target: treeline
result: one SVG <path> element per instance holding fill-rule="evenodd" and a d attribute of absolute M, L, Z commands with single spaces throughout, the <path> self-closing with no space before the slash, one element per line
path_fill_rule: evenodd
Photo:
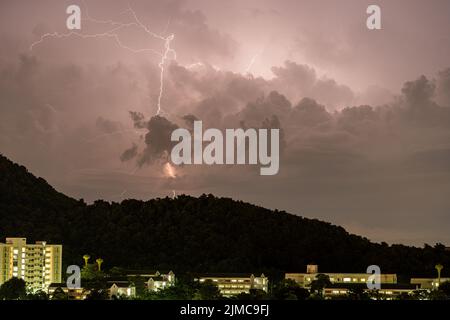
<path fill-rule="evenodd" d="M 365 238 L 350 234 L 341 227 L 313 219 L 308 219 L 281 211 L 274 211 L 230 199 L 204 195 L 198 198 L 182 195 L 175 198 L 153 199 L 148 201 L 126 200 L 120 203 L 111 203 L 100 200 L 91 205 L 75 200 L 57 192 L 42 179 L 35 177 L 25 169 L 0 156 L 0 237 L 25 237 L 30 241 L 41 240 L 63 244 L 63 254 L 64 264 L 82 264 L 82 256 L 87 253 L 94 257 L 103 257 L 105 267 L 117 266 L 132 269 L 146 269 L 172 270 L 177 274 L 192 272 L 239 272 L 264 273 L 274 278 L 283 276 L 284 272 L 304 272 L 306 264 L 313 262 L 319 265 L 319 272 L 365 272 L 368 265 L 379 265 L 383 273 L 395 273 L 407 276 L 435 276 L 435 264 L 439 263 L 450 267 L 450 252 L 441 244 L 422 248 L 374 243 Z M 444 267 L 442 277 L 446 275 L 449 269 Z"/>
<path fill-rule="evenodd" d="M 120 295 L 111 295 L 106 281 L 109 277 L 105 275 L 90 278 L 88 282 L 83 278 L 85 298 L 87 300 L 190 300 L 291 300 L 321 300 L 325 299 L 340 300 L 385 300 L 389 299 L 400 300 L 450 300 L 450 282 L 444 282 L 435 290 L 416 290 L 409 293 L 405 292 L 394 296 L 381 294 L 378 290 L 365 290 L 363 286 L 355 286 L 349 289 L 347 293 L 329 297 L 324 296 L 324 289 L 331 285 L 330 279 L 325 275 L 319 274 L 308 289 L 299 286 L 295 281 L 289 279 L 277 281 L 268 292 L 251 288 L 248 293 L 244 292 L 230 297 L 224 297 L 217 286 L 210 280 L 201 283 L 192 279 L 186 279 L 177 280 L 174 285 L 165 288 L 158 291 L 150 291 L 146 289 L 145 285 L 142 281 L 130 282 L 136 289 L 136 295 L 131 297 Z M 57 288 L 50 296 L 44 291 L 32 293 L 27 292 L 25 283 L 22 279 L 12 278 L 0 287 L 0 300 L 69 300 L 69 295 L 61 288 Z"/>

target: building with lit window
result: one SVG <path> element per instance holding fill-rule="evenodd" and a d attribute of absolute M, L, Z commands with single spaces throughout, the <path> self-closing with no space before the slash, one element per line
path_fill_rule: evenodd
<path fill-rule="evenodd" d="M 359 283 L 366 284 L 371 274 L 365 273 L 318 273 L 318 265 L 308 265 L 306 273 L 285 273 L 285 279 L 289 279 L 293 280 L 301 286 L 306 288 L 310 288 L 311 282 L 315 280 L 318 274 L 323 274 L 328 276 L 332 284 L 337 284 L 341 283 L 350 284 L 357 284 Z M 380 274 L 380 284 L 397 284 L 397 274 Z"/>
<path fill-rule="evenodd" d="M 57 293 L 63 293 L 67 296 L 68 300 L 81 300 L 85 299 L 88 294 L 91 293 L 87 290 L 82 289 L 84 288 L 67 288 L 66 284 L 56 283 L 52 283 L 48 288 L 48 295 L 52 300 Z"/>
<path fill-rule="evenodd" d="M 175 284 L 175 275 L 172 271 L 161 273 L 158 271 L 143 271 L 136 270 L 126 272 L 121 276 L 105 277 L 106 286 L 110 299 L 122 297 L 131 298 L 136 297 L 136 283 L 143 283 L 144 288 L 151 292 L 155 292 L 171 286 Z M 51 298 L 55 293 L 62 292 L 66 294 L 70 300 L 82 300 L 86 298 L 91 291 L 89 287 L 86 287 L 74 289 L 67 288 L 66 284 L 62 283 L 52 283 L 48 289 L 48 294 Z"/>
<path fill-rule="evenodd" d="M 240 294 L 241 293 L 249 293 L 251 289 L 262 290 L 268 293 L 268 287 L 269 279 L 263 274 L 258 277 L 251 274 L 204 274 L 196 277 L 196 281 L 203 282 L 209 280 L 217 286 L 223 296 L 227 297 Z"/>
<path fill-rule="evenodd" d="M 365 273 L 319 273 L 317 265 L 308 265 L 307 268 L 306 273 L 286 273 L 284 278 L 293 280 L 302 287 L 306 288 L 310 288 L 312 281 L 316 280 L 317 274 L 323 274 L 328 276 L 331 284 L 325 288 L 323 292 L 324 296 L 331 297 L 337 295 L 344 295 L 349 293 L 353 289 L 359 288 L 365 291 L 371 290 L 367 287 L 367 283 L 371 274 Z M 410 294 L 419 287 L 414 284 L 401 284 L 397 283 L 397 274 L 380 274 L 380 288 L 377 292 L 385 298 L 393 297 L 397 295 L 406 293 Z"/>
<path fill-rule="evenodd" d="M 124 297 L 131 298 L 136 296 L 136 285 L 129 281 L 109 281 L 107 282 L 109 289 L 109 294 L 110 298 L 115 297 Z"/>
<path fill-rule="evenodd" d="M 28 290 L 32 292 L 42 290 L 46 291 L 51 283 L 61 282 L 62 264 L 62 245 L 47 244 L 45 241 L 38 241 L 34 244 L 27 244 L 26 238 L 6 238 L 6 243 L 0 243 L 0 285 L 14 277 L 24 279 Z"/>
<path fill-rule="evenodd" d="M 127 271 L 127 279 L 132 279 L 137 277 L 142 279 L 145 283 L 148 290 L 153 292 L 161 290 L 166 288 L 175 284 L 175 274 L 171 271 L 167 272 L 151 271 Z"/>
<path fill-rule="evenodd" d="M 450 282 L 450 278 L 439 278 L 441 279 L 435 278 L 411 278 L 410 282 L 412 283 L 410 284 L 416 285 L 418 289 L 424 289 L 428 290 L 433 289 L 438 289 L 439 287 L 439 280 L 441 284 L 445 282 Z"/>

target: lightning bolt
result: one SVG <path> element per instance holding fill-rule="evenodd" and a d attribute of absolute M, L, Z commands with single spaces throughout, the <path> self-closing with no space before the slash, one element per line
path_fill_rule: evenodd
<path fill-rule="evenodd" d="M 171 34 L 166 37 L 155 33 L 148 29 L 148 27 L 143 24 L 129 3 L 127 9 L 119 14 L 119 16 L 129 13 L 134 21 L 132 22 L 125 23 L 112 20 L 100 20 L 92 18 L 89 14 L 87 5 L 84 3 L 86 18 L 81 20 L 89 21 L 97 24 L 108 25 L 112 26 L 112 29 L 101 33 L 87 34 L 75 31 L 64 33 L 55 32 L 42 34 L 39 39 L 31 44 L 29 49 L 32 51 L 34 47 L 42 43 L 49 38 L 54 38 L 58 39 L 67 38 L 74 36 L 84 39 L 95 38 L 112 38 L 120 48 L 124 49 L 136 54 L 150 52 L 160 57 L 160 61 L 158 64 L 160 71 L 160 81 L 159 92 L 157 102 L 157 108 L 156 115 L 159 115 L 162 111 L 161 105 L 164 92 L 164 84 L 165 66 L 168 60 L 176 60 L 176 51 L 171 48 L 171 43 L 175 37 L 175 35 Z M 136 27 L 142 30 L 151 37 L 163 41 L 164 45 L 164 50 L 159 52 L 151 48 L 145 48 L 135 49 L 124 44 L 117 33 L 119 30 L 130 27 Z M 170 20 L 166 26 L 167 30 Z"/>
<path fill-rule="evenodd" d="M 167 61 L 177 59 L 177 54 L 175 50 L 171 48 L 171 44 L 176 35 L 172 34 L 164 36 L 151 31 L 140 19 L 128 2 L 128 8 L 119 14 L 118 17 L 127 14 L 132 18 L 132 22 L 123 22 L 112 20 L 101 20 L 90 17 L 88 7 L 83 0 L 84 13 L 86 17 L 81 20 L 88 21 L 95 24 L 109 26 L 109 30 L 98 33 L 84 33 L 76 31 L 72 31 L 65 33 L 56 32 L 43 34 L 39 39 L 31 44 L 29 48 L 31 52 L 37 46 L 41 44 L 48 39 L 52 38 L 57 39 L 69 38 L 74 36 L 83 39 L 110 38 L 114 40 L 118 47 L 136 54 L 141 53 L 149 53 L 154 54 L 160 58 L 158 65 L 160 71 L 159 76 L 159 92 L 156 104 L 156 115 L 162 114 L 162 102 L 164 94 L 164 80 Z M 133 48 L 123 43 L 118 33 L 121 29 L 136 27 L 146 33 L 150 37 L 162 41 L 164 46 L 162 52 L 157 51 L 152 48 Z M 163 169 L 167 177 L 174 178 L 176 177 L 175 169 L 168 162 Z M 102 135 L 96 137 L 86 142 L 91 142 L 106 136 L 131 132 L 136 130 L 122 130 L 120 131 Z M 170 18 L 164 29 L 165 34 L 170 23 Z M 128 192 L 125 189 L 118 197 L 122 197 Z M 130 174 L 134 176 L 137 168 Z"/>
<path fill-rule="evenodd" d="M 245 74 L 250 74 L 250 71 L 259 55 L 261 54 L 259 53 L 258 53 L 254 55 L 251 59 L 248 66 L 247 67 L 245 71 Z"/>

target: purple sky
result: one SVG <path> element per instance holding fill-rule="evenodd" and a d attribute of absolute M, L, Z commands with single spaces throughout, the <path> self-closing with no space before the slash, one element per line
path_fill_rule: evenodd
<path fill-rule="evenodd" d="M 410 0 L 384 1 L 266 0 L 130 1 L 131 7 L 141 25 L 137 24 L 126 1 L 0 0 L 0 152 L 29 169 L 67 195 L 91 201 L 100 198 L 112 201 L 134 198 L 145 199 L 183 193 L 195 195 L 206 193 L 230 197 L 342 225 L 349 231 L 380 241 L 416 244 L 441 242 L 450 245 L 450 24 L 450 2 L 445 0 L 421 1 Z M 192 115 L 203 121 L 205 128 L 261 127 L 265 120 L 276 116 L 283 133 L 280 173 L 275 176 L 259 176 L 259 166 L 194 166 L 176 167 L 176 178 L 170 178 L 158 151 L 170 150 L 164 143 L 170 125 L 187 126 L 186 115 Z M 82 11 L 82 36 L 39 38 L 47 33 L 67 34 L 65 10 L 69 4 L 78 4 Z M 161 109 L 167 122 L 147 123 L 156 113 L 160 87 L 160 53 L 164 52 L 164 38 L 175 35 L 170 45 L 177 55 L 169 54 L 165 63 Z M 378 4 L 382 11 L 382 30 L 367 30 L 366 9 L 369 4 Z M 150 36 L 141 26 L 161 37 Z M 109 32 L 109 36 L 85 37 Z M 129 111 L 136 112 L 133 120 Z"/>

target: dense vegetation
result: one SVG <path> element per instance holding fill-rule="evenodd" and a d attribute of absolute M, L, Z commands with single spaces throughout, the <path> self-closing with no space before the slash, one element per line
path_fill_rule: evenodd
<path fill-rule="evenodd" d="M 165 198 L 146 201 L 126 200 L 120 203 L 110 203 L 100 200 L 91 205 L 75 200 L 57 192 L 41 178 L 36 178 L 25 169 L 0 155 L 0 242 L 6 237 L 15 236 L 26 237 L 29 241 L 42 240 L 63 244 L 63 258 L 65 264 L 82 264 L 82 254 L 89 253 L 93 258 L 102 257 L 106 268 L 113 266 L 132 268 L 172 269 L 175 273 L 198 272 L 263 272 L 271 276 L 280 275 L 285 272 L 304 272 L 306 263 L 316 262 L 322 272 L 365 272 L 368 265 L 375 264 L 381 267 L 382 272 L 393 272 L 409 276 L 436 276 L 434 265 L 438 262 L 450 267 L 450 253 L 443 245 L 427 246 L 422 248 L 374 243 L 365 238 L 347 233 L 343 228 L 316 220 L 304 218 L 281 211 L 273 211 L 238 201 L 206 195 L 196 198 L 188 196 L 179 196 L 175 199 Z M 442 276 L 446 275 L 449 268 L 444 268 Z"/>

